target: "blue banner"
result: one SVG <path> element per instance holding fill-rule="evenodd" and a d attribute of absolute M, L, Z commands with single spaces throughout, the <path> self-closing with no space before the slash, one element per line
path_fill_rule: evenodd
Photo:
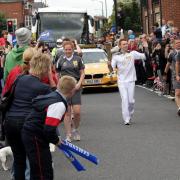
<path fill-rule="evenodd" d="M 51 30 L 47 30 L 47 31 L 42 32 L 39 37 L 38 41 L 52 42 L 55 42 L 52 31 Z"/>
<path fill-rule="evenodd" d="M 62 151 L 68 160 L 70 161 L 77 171 L 85 171 L 86 170 L 83 166 L 75 157 L 71 152 L 67 150 L 63 150 L 63 149 L 59 147 L 60 151 L 61 149 Z"/>
<path fill-rule="evenodd" d="M 70 143 L 67 141 L 62 140 L 62 142 L 59 146 L 60 149 L 67 151 L 67 150 L 71 151 L 84 158 L 97 165 L 99 162 L 99 160 L 96 156 L 89 152 L 71 143 Z"/>

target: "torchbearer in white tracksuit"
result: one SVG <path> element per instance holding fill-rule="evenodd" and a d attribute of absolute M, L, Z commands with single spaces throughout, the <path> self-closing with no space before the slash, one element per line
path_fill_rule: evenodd
<path fill-rule="evenodd" d="M 122 102 L 122 115 L 124 122 L 125 125 L 129 125 L 133 114 L 134 112 L 134 107 L 135 101 L 134 96 L 135 88 L 136 74 L 134 62 L 135 59 L 140 59 L 145 60 L 146 58 L 144 53 L 140 53 L 136 51 L 128 52 L 128 43 L 125 39 L 121 39 L 118 44 L 121 51 L 115 54 L 114 55 L 111 62 L 111 65 L 114 71 L 117 67 L 118 73 L 117 71 L 118 77 L 118 86 Z"/>

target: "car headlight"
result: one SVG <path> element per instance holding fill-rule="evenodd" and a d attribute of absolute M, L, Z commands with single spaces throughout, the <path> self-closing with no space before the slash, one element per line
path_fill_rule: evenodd
<path fill-rule="evenodd" d="M 117 71 L 115 70 L 113 71 L 112 72 L 113 75 L 117 75 Z"/>
<path fill-rule="evenodd" d="M 104 76 L 111 77 L 112 75 L 112 73 L 105 73 Z"/>
<path fill-rule="evenodd" d="M 117 72 L 116 71 L 112 71 L 112 72 L 104 74 L 104 76 L 113 77 L 111 76 L 116 76 L 117 74 Z"/>

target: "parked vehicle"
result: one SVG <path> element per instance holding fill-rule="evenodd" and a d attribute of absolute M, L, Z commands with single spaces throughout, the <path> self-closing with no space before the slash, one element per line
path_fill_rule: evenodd
<path fill-rule="evenodd" d="M 85 65 L 85 78 L 83 84 L 83 88 L 98 87 L 117 87 L 117 76 L 116 72 L 114 72 L 110 73 L 110 71 L 108 67 L 108 59 L 107 55 L 104 50 L 95 48 L 96 49 L 91 48 L 93 49 L 82 49 L 83 54 L 82 58 Z"/>

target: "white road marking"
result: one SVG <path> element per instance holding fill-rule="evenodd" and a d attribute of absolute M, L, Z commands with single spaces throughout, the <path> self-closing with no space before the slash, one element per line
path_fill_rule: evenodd
<path fill-rule="evenodd" d="M 158 96 L 162 96 L 171 100 L 174 100 L 176 98 L 170 95 L 163 95 L 161 91 L 159 91 L 155 90 L 155 91 L 150 88 L 144 87 L 146 86 L 136 85 L 138 87 L 148 90 L 148 91 L 156 93 Z"/>

